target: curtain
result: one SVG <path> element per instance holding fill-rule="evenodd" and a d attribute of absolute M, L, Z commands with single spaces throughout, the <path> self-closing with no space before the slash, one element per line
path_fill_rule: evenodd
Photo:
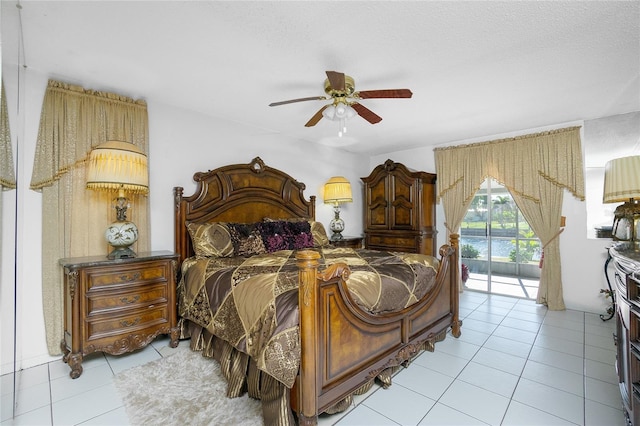
<path fill-rule="evenodd" d="M 12 151 L 12 145 L 6 98 L 4 84 L 2 81 L 0 101 L 0 187 L 3 191 L 17 188 L 16 187 L 16 183 Z M 0 215 L 2 211 L 0 207 Z"/>
<path fill-rule="evenodd" d="M 30 188 L 42 193 L 42 291 L 47 345 L 50 355 L 57 355 L 61 353 L 60 343 L 63 337 L 63 316 L 64 302 L 63 273 L 58 263 L 61 258 L 108 254 L 109 248 L 104 237 L 107 226 L 116 219 L 113 205 L 114 193 L 86 190 L 85 163 L 92 148 L 109 140 L 118 140 L 132 143 L 148 153 L 148 119 L 146 102 L 111 93 L 95 91 L 53 80 L 49 80 L 42 106 L 36 150 Z M 127 194 L 131 203 L 129 219 L 139 227 L 139 239 L 132 249 L 139 252 L 148 251 L 150 246 L 149 213 L 147 196 Z"/>
<path fill-rule="evenodd" d="M 493 178 L 507 188 L 544 247 L 540 286 L 536 302 L 547 305 L 551 310 L 564 310 L 561 275 L 559 241 L 563 192 L 567 190 L 580 200 L 584 200 L 584 179 L 579 126 L 546 132 L 476 144 L 434 149 L 438 179 L 438 198 L 442 201 L 445 212 L 446 227 L 449 233 L 457 232 L 471 201 L 485 179 Z"/>
<path fill-rule="evenodd" d="M 12 150 L 12 145 L 4 85 L 2 81 L 0 100 L 0 259 L 2 254 L 1 246 L 2 236 L 2 225 L 3 198 L 1 192 L 16 188 L 16 183 L 13 159 Z M 0 261 L 0 275 L 1 277 L 2 266 Z"/>

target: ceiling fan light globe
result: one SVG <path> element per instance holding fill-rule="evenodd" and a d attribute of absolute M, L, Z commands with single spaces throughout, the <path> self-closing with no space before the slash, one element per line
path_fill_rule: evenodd
<path fill-rule="evenodd" d="M 325 118 L 330 120 L 334 120 L 336 113 L 336 108 L 332 105 L 329 106 L 323 110 L 322 114 Z"/>
<path fill-rule="evenodd" d="M 340 118 L 341 119 L 346 117 L 347 115 L 347 105 L 343 104 L 344 103 L 339 103 L 335 108 L 335 114 L 336 118 Z"/>
<path fill-rule="evenodd" d="M 350 119 L 356 116 L 357 114 L 354 108 L 349 105 L 347 105 L 346 108 L 346 118 L 349 119 Z"/>

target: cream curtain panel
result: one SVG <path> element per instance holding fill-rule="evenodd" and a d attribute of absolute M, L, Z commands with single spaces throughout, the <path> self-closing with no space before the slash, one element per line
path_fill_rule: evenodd
<path fill-rule="evenodd" d="M 58 262 L 60 258 L 94 255 L 108 255 L 109 249 L 104 237 L 104 232 L 108 225 L 116 219 L 112 201 L 116 194 L 86 189 L 85 164 L 91 150 L 98 145 L 109 140 L 128 141 L 148 153 L 148 118 L 146 102 L 111 93 L 95 91 L 57 81 L 50 80 L 46 89 L 42 110 L 30 189 L 42 192 L 42 287 L 47 345 L 50 355 L 57 355 L 61 353 L 60 343 L 63 337 L 63 274 Z M 127 194 L 131 201 L 128 219 L 137 224 L 139 231 L 139 240 L 133 248 L 137 252 L 148 251 L 150 246 L 149 213 L 147 196 Z"/>
<path fill-rule="evenodd" d="M 0 110 L 0 188 L 4 190 L 16 189 L 15 170 L 13 160 L 11 136 L 6 98 L 4 84 L 2 81 L 1 91 Z M 2 212 L 0 203 L 0 213 Z"/>
<path fill-rule="evenodd" d="M 537 302 L 546 305 L 552 310 L 565 309 L 562 292 L 561 267 L 558 236 L 561 232 L 561 211 L 564 189 L 569 190 L 577 199 L 584 200 L 584 179 L 579 126 L 546 132 L 469 145 L 434 149 L 438 179 L 438 199 L 442 200 L 445 213 L 445 224 L 449 233 L 457 233 L 471 201 L 485 179 L 493 178 L 507 188 L 544 247 L 544 256 Z"/>
<path fill-rule="evenodd" d="M 12 145 L 6 98 L 5 93 L 4 84 L 2 81 L 0 100 L 0 224 L 2 223 L 2 212 L 3 198 L 1 192 L 16 188 L 16 182 L 12 151 Z M 2 236 L 2 225 L 0 225 L 0 241 Z M 3 266 L 0 264 L 0 273 Z M 1 246 L 0 253 L 1 255 Z"/>

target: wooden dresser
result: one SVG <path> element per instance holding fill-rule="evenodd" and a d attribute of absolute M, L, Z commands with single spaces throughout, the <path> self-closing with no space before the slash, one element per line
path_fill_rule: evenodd
<path fill-rule="evenodd" d="M 64 355 L 63 359 L 71 368 L 70 376 L 75 379 L 82 374 L 82 360 L 85 355 L 98 351 L 118 355 L 139 349 L 147 345 L 160 334 L 171 334 L 171 348 L 178 345 L 179 331 L 177 324 L 176 285 L 176 272 L 178 255 L 168 252 L 138 253 L 136 258 L 111 260 L 101 256 L 60 259 L 59 263 L 64 271 L 65 300 L 64 337 L 60 345 Z"/>
<path fill-rule="evenodd" d="M 636 243 L 620 242 L 608 249 L 615 267 L 614 288 L 616 295 L 616 332 L 614 336 L 616 347 L 616 367 L 618 374 L 620 391 L 622 396 L 623 408 L 629 425 L 640 425 L 640 246 Z"/>
<path fill-rule="evenodd" d="M 399 251 L 437 255 L 435 219 L 435 192 L 436 174 L 411 171 L 402 164 L 388 160 L 383 164 L 377 165 L 368 177 L 361 178 L 364 184 L 364 218 L 365 248 L 389 251 Z"/>

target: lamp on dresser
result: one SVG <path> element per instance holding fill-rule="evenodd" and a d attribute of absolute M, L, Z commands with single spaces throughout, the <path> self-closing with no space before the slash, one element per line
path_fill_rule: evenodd
<path fill-rule="evenodd" d="M 126 213 L 131 204 L 124 194 L 148 194 L 148 172 L 147 157 L 143 151 L 131 143 L 120 141 L 108 141 L 98 146 L 91 151 L 87 169 L 87 188 L 100 191 L 117 191 L 117 196 L 114 201 L 117 219 L 107 229 L 105 233 L 106 240 L 115 249 L 106 257 L 113 259 L 136 257 L 136 253 L 130 247 L 138 240 L 138 230 L 135 224 L 127 219 Z"/>
<path fill-rule="evenodd" d="M 340 217 L 340 204 L 350 202 L 352 202 L 352 194 L 350 182 L 345 178 L 341 176 L 337 176 L 329 179 L 324 186 L 324 203 L 334 205 L 334 219 L 331 220 L 329 227 L 332 232 L 331 240 L 341 240 L 343 237 L 341 233 L 344 229 L 345 225 L 343 220 Z"/>
<path fill-rule="evenodd" d="M 639 240 L 638 235 L 639 231 L 640 211 L 640 155 L 614 159 L 606 163 L 604 182 L 603 203 L 616 203 L 621 202 L 625 203 L 615 208 L 612 235 L 615 240 L 628 241 L 634 242 Z"/>

